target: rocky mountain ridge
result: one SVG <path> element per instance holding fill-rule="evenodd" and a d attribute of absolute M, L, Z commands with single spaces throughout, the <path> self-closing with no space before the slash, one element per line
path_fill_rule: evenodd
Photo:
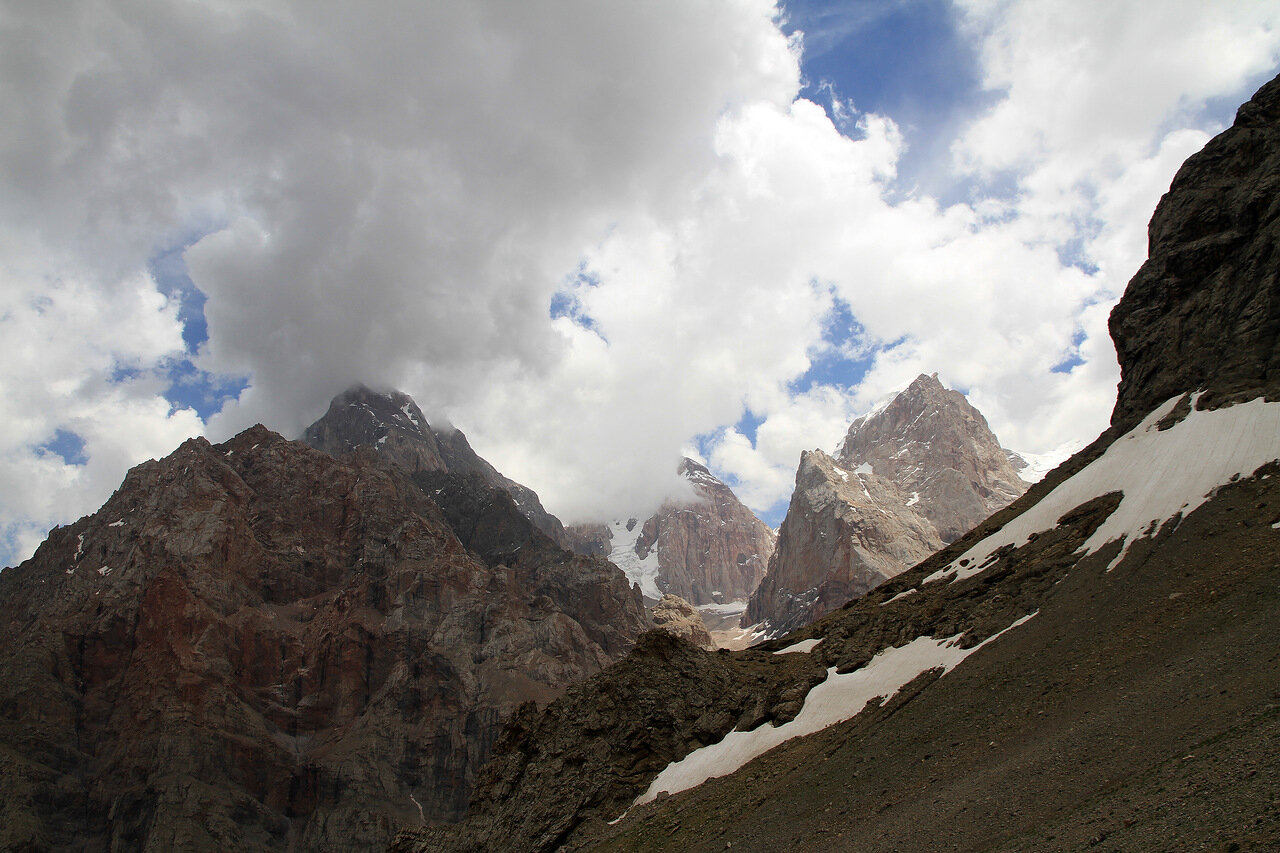
<path fill-rule="evenodd" d="M 369 447 L 411 474 L 442 471 L 473 474 L 508 493 L 528 520 L 562 547 L 584 555 L 604 556 L 614 561 L 654 604 L 669 592 L 697 605 L 743 600 L 757 587 L 771 556 L 776 534 L 736 498 L 731 489 L 701 464 L 684 457 L 677 472 L 691 484 L 694 501 L 669 501 L 647 520 L 628 519 L 607 524 L 585 524 L 566 529 L 557 517 L 546 511 L 535 491 L 504 476 L 472 449 L 461 430 L 432 428 L 414 401 L 401 391 L 377 392 L 358 384 L 334 398 L 326 414 L 305 431 L 303 441 L 336 456 L 360 447 Z"/>
<path fill-rule="evenodd" d="M 416 406 L 397 407 L 373 443 L 333 457 L 257 426 L 218 446 L 193 438 L 168 457 L 136 466 L 100 511 L 52 532 L 33 558 L 0 574 L 0 849 L 103 849 L 365 850 L 383 847 L 399 825 L 460 818 L 474 779 L 504 721 L 524 702 L 544 703 L 619 657 L 650 624 L 638 595 L 606 560 L 570 555 L 541 533 L 483 473 L 456 471 L 447 445 L 435 450 Z"/>
<path fill-rule="evenodd" d="M 1028 485 L 1018 477 L 1010 452 L 1002 448 L 981 414 L 960 393 L 943 387 L 936 375 L 921 375 L 884 405 L 853 421 L 835 459 L 818 450 L 802 453 L 794 491 L 767 574 L 751 598 L 740 624 L 754 627 L 767 637 L 799 628 L 864 593 L 937 551 L 1025 491 Z"/>
<path fill-rule="evenodd" d="M 1280 242 L 1280 86 L 1277 77 L 1240 109 L 1236 123 L 1183 165 L 1152 221 L 1151 257 L 1125 292 L 1111 323 L 1124 378 L 1110 429 L 1015 501 L 927 560 L 798 632 L 743 652 L 706 653 L 673 637 L 650 635 L 626 658 L 537 713 L 531 708 L 506 729 L 461 825 L 403 833 L 394 850 L 758 850 L 1041 851 L 1260 850 L 1280 848 L 1280 679 L 1280 379 L 1276 331 L 1280 300 L 1275 248 Z M 1177 335 L 1197 321 L 1210 330 L 1240 329 L 1240 335 Z"/>

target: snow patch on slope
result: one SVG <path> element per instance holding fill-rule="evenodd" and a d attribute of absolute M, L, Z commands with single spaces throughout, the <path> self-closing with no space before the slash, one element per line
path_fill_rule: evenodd
<path fill-rule="evenodd" d="M 969 649 L 960 648 L 958 644 L 963 634 L 941 639 L 921 637 L 901 647 L 884 649 L 860 669 L 840 675 L 830 666 L 826 679 L 810 691 L 799 714 L 782 726 L 763 725 L 751 731 L 731 731 L 719 742 L 696 750 L 663 770 L 632 806 L 652 801 L 661 791 L 675 793 L 692 788 L 710 779 L 735 772 L 748 762 L 787 740 L 811 734 L 855 716 L 872 700 L 879 697 L 891 698 L 904 686 L 926 671 L 941 668 L 943 676 L 970 655 L 1000 636 L 1033 618 L 1033 613 L 1020 618 L 1002 631 Z"/>
<path fill-rule="evenodd" d="M 1080 440 L 1073 440 L 1045 453 L 1036 454 L 1017 452 L 1013 454 L 1027 464 L 1017 471 L 1018 475 L 1023 481 L 1030 483 L 1039 482 L 1044 476 L 1084 447 L 1086 443 Z"/>
<path fill-rule="evenodd" d="M 1195 411 L 1195 394 L 1187 418 L 1163 431 L 1156 425 L 1172 411 L 1182 396 L 1172 398 L 1149 414 L 1139 425 L 1112 444 L 1101 457 L 1058 486 L 1040 502 L 924 580 L 925 584 L 952 575 L 951 580 L 968 578 L 987 568 L 995 551 L 1007 545 L 1023 546 L 1032 534 L 1056 527 L 1058 519 L 1073 509 L 1093 499 L 1116 491 L 1124 494 L 1119 506 L 1081 547 L 1085 555 L 1119 539 L 1123 546 L 1108 568 L 1113 568 L 1123 559 L 1132 540 L 1154 532 L 1177 515 L 1188 515 L 1204 503 L 1216 489 L 1238 477 L 1250 475 L 1263 465 L 1280 458 L 1280 402 L 1269 403 L 1262 399 L 1211 411 Z"/>
<path fill-rule="evenodd" d="M 806 653 L 811 652 L 813 648 L 823 641 L 821 638 L 812 638 L 799 641 L 782 649 L 773 652 L 774 655 L 779 655 L 793 653 Z"/>

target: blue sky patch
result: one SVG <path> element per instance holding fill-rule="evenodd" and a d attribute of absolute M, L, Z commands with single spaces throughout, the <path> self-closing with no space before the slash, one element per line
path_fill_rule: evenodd
<path fill-rule="evenodd" d="M 165 374 L 169 384 L 163 395 L 173 409 L 193 408 L 202 420 L 207 422 L 210 417 L 220 411 L 229 400 L 236 399 L 249 385 L 248 377 L 234 376 L 221 376 L 200 369 L 189 359 L 180 359 L 168 365 Z"/>
<path fill-rule="evenodd" d="M 247 376 L 221 376 L 199 369 L 192 360 L 209 337 L 204 308 L 208 297 L 190 279 L 183 255 L 186 249 L 201 238 L 202 234 L 195 234 L 183 241 L 159 252 L 149 260 L 148 267 L 160 293 L 179 304 L 178 316 L 183 328 L 182 334 L 187 357 L 175 360 L 163 366 L 161 373 L 169 381 L 164 396 L 174 410 L 187 408 L 194 409 L 203 421 L 220 411 L 228 400 L 237 398 L 249 384 Z M 122 379 L 137 375 L 137 370 L 129 374 L 130 368 L 116 368 Z"/>
<path fill-rule="evenodd" d="M 58 428 L 52 439 L 38 446 L 39 450 L 58 456 L 68 465 L 83 465 L 88 462 L 88 458 L 85 454 L 85 440 L 74 431 Z"/>
<path fill-rule="evenodd" d="M 853 314 L 851 306 L 832 292 L 832 308 L 823 321 L 822 346 L 809 354 L 810 366 L 806 372 L 789 383 L 787 388 L 793 393 L 806 393 L 815 386 L 828 386 L 847 391 L 858 384 L 873 365 L 876 351 L 862 325 Z"/>
<path fill-rule="evenodd" d="M 755 446 L 759 426 L 764 423 L 765 418 L 748 409 L 744 409 L 743 414 L 734 427 L 738 432 L 748 438 L 752 445 Z"/>
<path fill-rule="evenodd" d="M 577 291 L 583 288 L 599 287 L 599 277 L 587 271 L 585 264 L 580 264 L 575 272 L 566 277 L 561 289 L 552 295 L 548 313 L 552 319 L 566 317 L 579 326 L 592 332 L 608 343 L 601 331 L 596 320 L 583 310 L 581 301 L 577 295 Z"/>
<path fill-rule="evenodd" d="M 785 3 L 785 32 L 804 31 L 802 70 L 805 85 L 800 94 L 824 106 L 843 133 L 831 101 L 834 96 L 851 103 L 858 112 L 875 112 L 892 118 L 902 130 L 909 147 L 899 164 L 899 184 L 909 186 L 919 183 L 930 192 L 936 177 L 925 173 L 930 164 L 949 161 L 949 146 L 970 119 L 1000 96 L 983 90 L 978 50 L 961 35 L 953 6 L 943 0 L 791 0 Z"/>
<path fill-rule="evenodd" d="M 1084 360 L 1080 354 L 1080 348 L 1086 337 L 1085 333 L 1082 329 L 1078 329 L 1073 333 L 1071 349 L 1064 358 L 1050 369 L 1053 373 L 1069 373 L 1077 366 L 1084 364 Z"/>

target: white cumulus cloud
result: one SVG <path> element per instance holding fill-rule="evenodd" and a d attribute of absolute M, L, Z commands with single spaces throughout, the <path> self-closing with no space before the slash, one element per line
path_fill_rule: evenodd
<path fill-rule="evenodd" d="M 1143 256 L 1146 218 L 1180 162 L 1229 119 L 1229 107 L 1275 70 L 1280 21 L 1271 3 L 1171 3 L 1157 15 L 1137 0 L 1087 7 L 1065 0 L 965 0 L 954 4 L 990 92 L 950 145 L 951 160 L 922 171 L 948 174 L 956 190 L 941 200 L 899 187 L 896 174 L 913 138 L 895 119 L 842 103 L 838 126 L 801 94 L 805 38 L 786 36 L 778 8 L 765 0 L 428 4 L 283 0 L 213 3 L 87 0 L 74 4 L 9 4 L 0 11 L 0 248 L 3 417 L 0 421 L 0 516 L 7 562 L 26 557 L 44 529 L 95 508 L 130 466 L 202 430 L 216 441 L 257 420 L 293 437 L 352 381 L 404 388 L 432 418 L 455 422 L 503 472 L 534 487 L 567 521 L 642 513 L 676 489 L 675 460 L 692 443 L 761 512 L 786 500 L 800 450 L 835 445 L 851 417 L 924 371 L 969 391 L 1006 444 L 1034 452 L 1096 433 L 1108 418 L 1117 373 L 1105 316 Z M 205 423 L 169 389 L 169 370 L 186 357 L 214 376 L 245 376 L 249 386 Z M 154 260 L 181 247 L 192 282 L 206 297 L 207 342 L 188 351 L 176 292 L 148 272 Z M 53 452 L 74 435 L 81 459 Z M 749 410 L 758 428 L 734 428 Z M 840 41 L 811 34 L 825 52 Z"/>

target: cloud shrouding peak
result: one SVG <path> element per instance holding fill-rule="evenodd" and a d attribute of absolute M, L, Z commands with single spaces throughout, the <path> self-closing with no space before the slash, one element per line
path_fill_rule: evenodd
<path fill-rule="evenodd" d="M 96 507 L 133 462 L 169 451 L 184 436 L 203 430 L 217 440 L 257 420 L 293 436 L 353 381 L 405 388 L 432 418 L 454 421 L 503 472 L 538 489 L 549 508 L 571 519 L 646 511 L 677 486 L 674 461 L 691 442 L 762 511 L 785 499 L 800 449 L 833 444 L 856 413 L 922 371 L 969 390 L 1006 444 L 1041 451 L 1105 424 L 1117 378 L 1105 314 L 1142 257 L 1145 220 L 1178 163 L 1216 129 L 1205 103 L 1233 97 L 1276 63 L 1278 21 L 1267 6 L 1182 4 L 1156 22 L 1135 1 L 1086 16 L 1070 3 L 957 3 L 963 34 L 975 44 L 992 97 L 952 145 L 968 202 L 947 206 L 897 185 L 897 168 L 912 139 L 890 116 L 824 109 L 800 97 L 804 38 L 785 36 L 777 9 L 767 2 L 364 4 L 277 2 L 178 4 L 158 2 L 33 4 L 0 12 L 3 299 L 0 332 L 17 356 L 0 367 L 0 387 L 12 406 L 0 424 L 0 478 L 23 485 L 0 498 L 0 523 L 9 553 L 23 558 L 44 529 Z M 246 376 L 250 386 L 205 425 L 168 384 L 175 366 L 190 361 L 213 376 Z M 148 272 L 154 259 L 181 247 L 192 282 L 206 298 L 207 338 L 196 351 L 183 337 L 182 290 Z"/>

